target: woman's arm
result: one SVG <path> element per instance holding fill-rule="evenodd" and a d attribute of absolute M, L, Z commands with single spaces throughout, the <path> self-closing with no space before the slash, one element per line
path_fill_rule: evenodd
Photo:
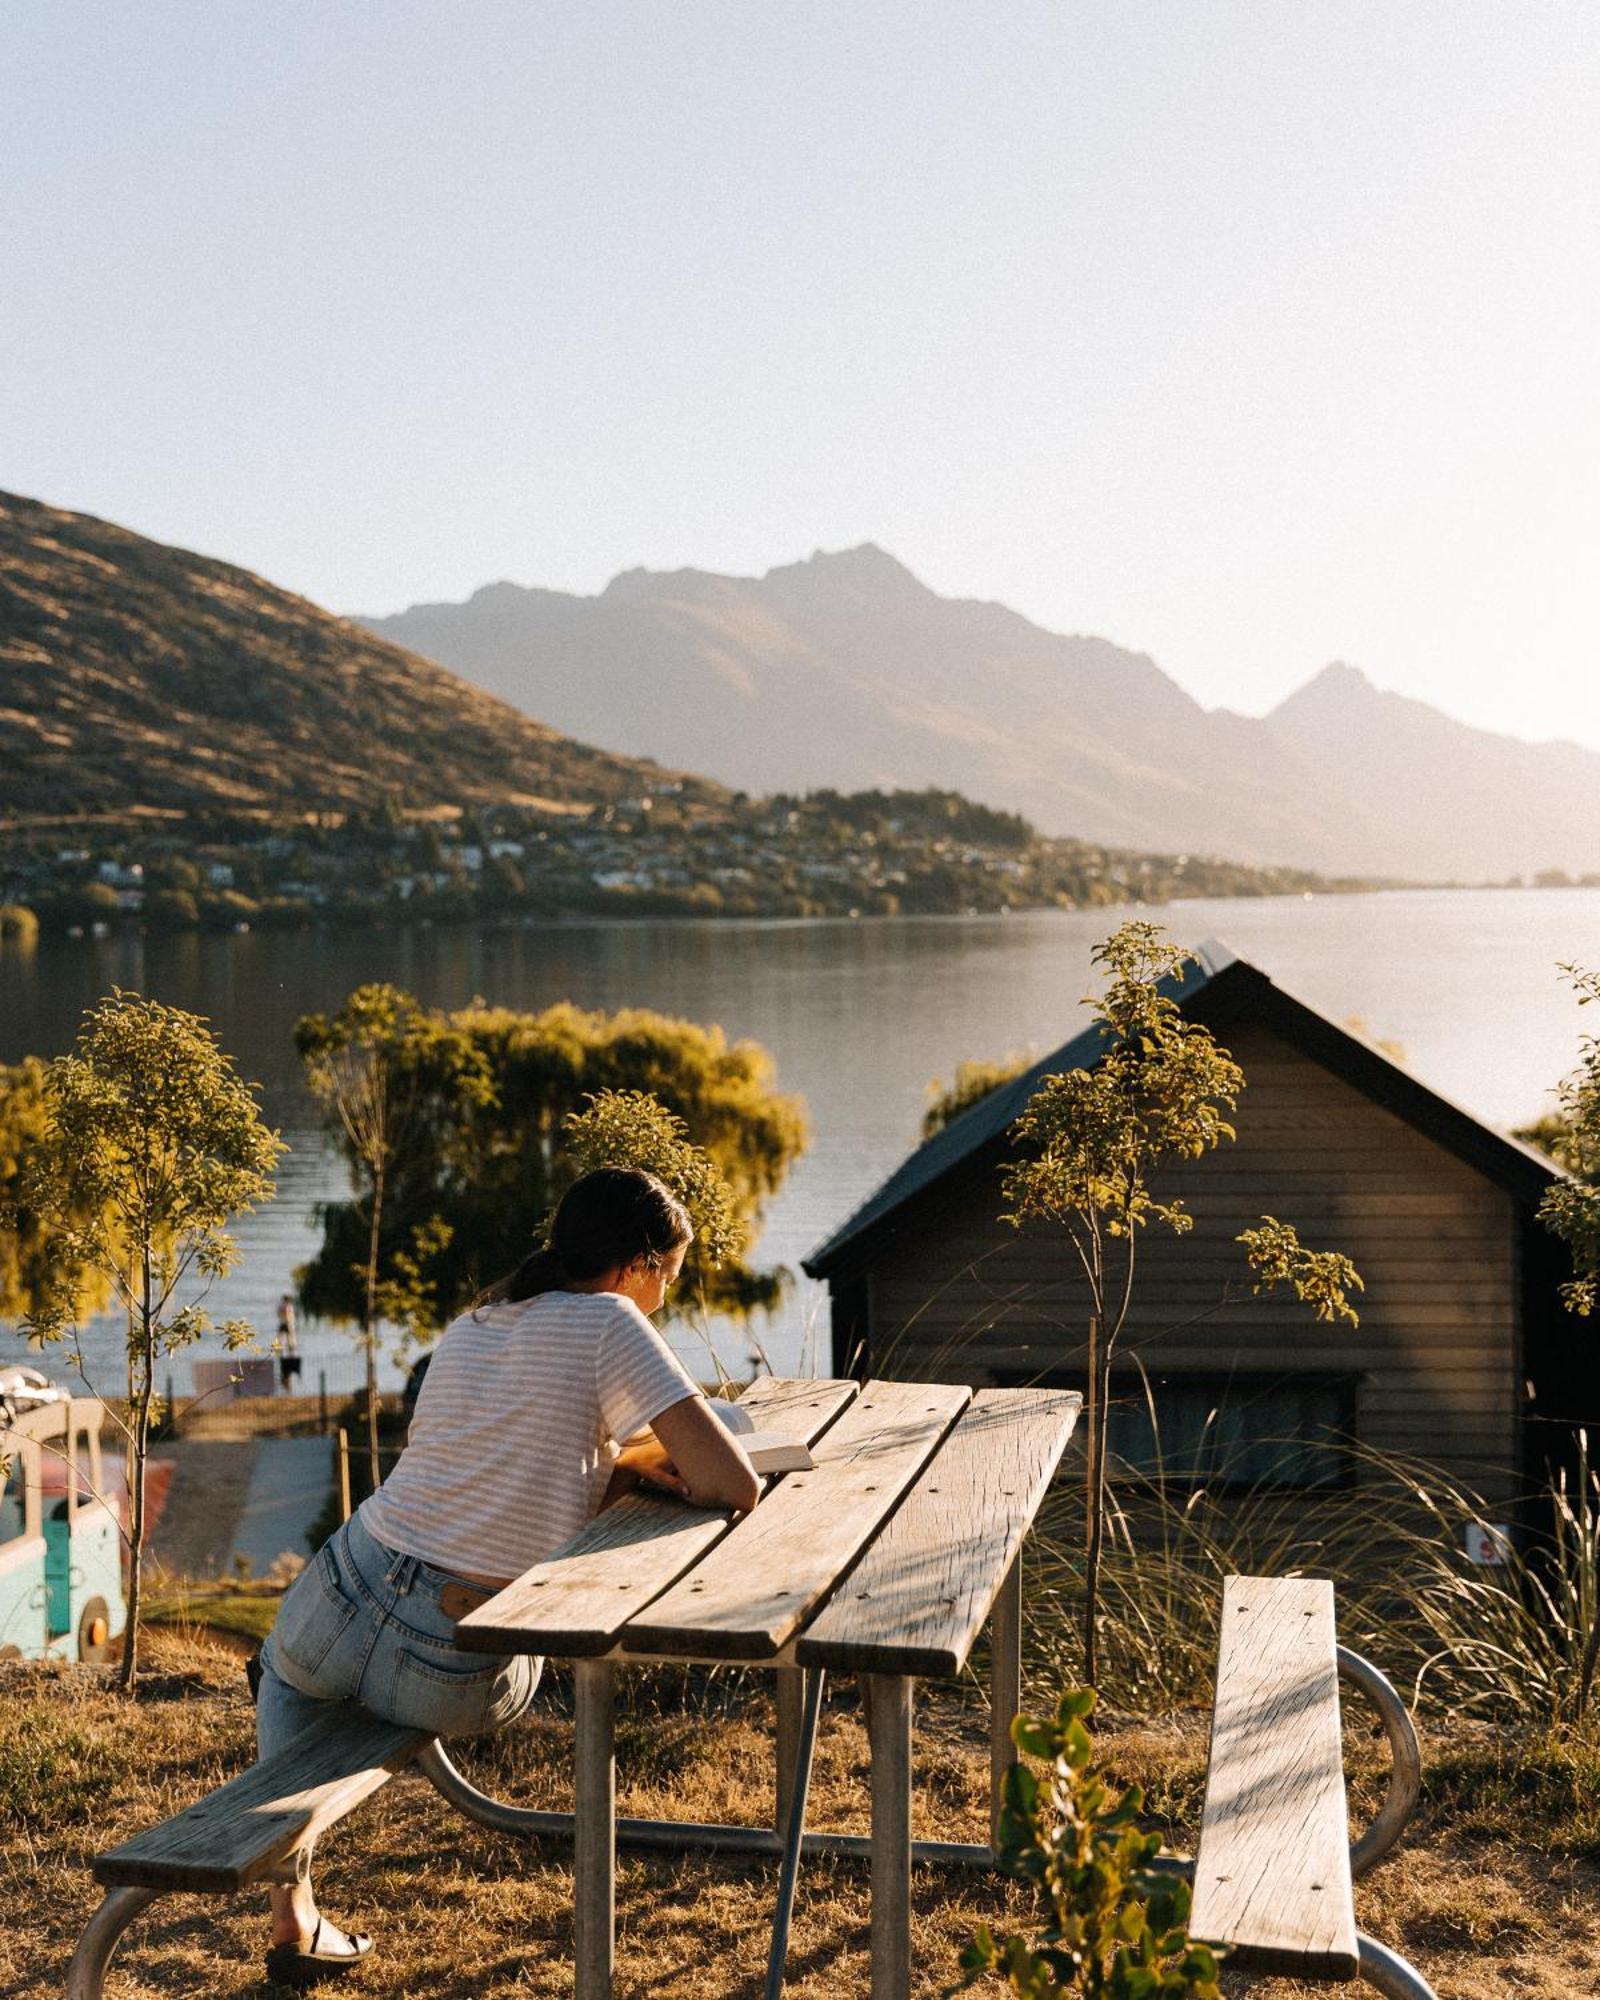
<path fill-rule="evenodd" d="M 693 1504 L 706 1507 L 730 1507 L 745 1513 L 756 1507 L 762 1488 L 743 1448 L 710 1408 L 704 1397 L 695 1393 L 668 1407 L 650 1424 L 681 1480 L 683 1495 Z"/>

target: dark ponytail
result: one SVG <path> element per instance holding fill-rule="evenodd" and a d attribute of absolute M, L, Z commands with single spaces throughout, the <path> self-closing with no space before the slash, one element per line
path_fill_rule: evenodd
<path fill-rule="evenodd" d="M 550 1224 L 548 1243 L 534 1250 L 515 1270 L 485 1292 L 482 1303 L 521 1302 L 577 1282 L 586 1282 L 640 1260 L 654 1270 L 676 1249 L 690 1242 L 693 1231 L 687 1211 L 659 1178 L 639 1168 L 606 1167 L 582 1176 L 565 1193 Z"/>

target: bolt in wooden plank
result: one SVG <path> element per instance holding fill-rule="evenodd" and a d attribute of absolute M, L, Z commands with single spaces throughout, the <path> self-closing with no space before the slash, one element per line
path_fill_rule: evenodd
<path fill-rule="evenodd" d="M 1354 1980 L 1358 1966 L 1340 1726 L 1333 1588 L 1325 1579 L 1231 1577 L 1225 1580 L 1209 1771 L 1196 1862 L 1190 1934 L 1230 1948 L 1230 1963 L 1242 1969 L 1332 1980 Z"/>
<path fill-rule="evenodd" d="M 610 1651 L 628 1618 L 659 1595 L 730 1531 L 731 1517 L 723 1512 L 688 1507 L 669 1496 L 631 1495 L 593 1519 L 557 1553 L 468 1615 L 457 1627 L 458 1643 L 472 1649 L 503 1654 L 507 1649 L 566 1657 L 590 1657 Z M 761 1379 L 747 1388 L 740 1402 L 757 1416 L 760 1426 L 815 1444 L 860 1392 L 855 1381 Z"/>
<path fill-rule="evenodd" d="M 622 1629 L 624 1653 L 763 1659 L 776 1655 L 874 1538 L 972 1396 L 965 1386 L 872 1382 L 819 1442 L 811 1471 L 791 1473 L 682 1579 Z"/>
<path fill-rule="evenodd" d="M 1039 1389 L 980 1390 L 843 1587 L 803 1632 L 795 1652 L 802 1665 L 861 1671 L 951 1676 L 959 1673 L 1041 1503 L 1077 1421 L 1082 1399 L 1074 1392 Z"/>

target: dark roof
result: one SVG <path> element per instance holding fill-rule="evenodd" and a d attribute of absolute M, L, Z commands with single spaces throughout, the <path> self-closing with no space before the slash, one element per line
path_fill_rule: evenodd
<path fill-rule="evenodd" d="M 1241 1018 L 1264 1023 L 1323 1066 L 1410 1123 L 1528 1206 L 1536 1206 L 1557 1170 L 1537 1150 L 1499 1133 L 1421 1082 L 1370 1043 L 1293 996 L 1217 940 L 1199 946 L 1183 980 L 1165 984 L 1186 1015 L 1218 1029 Z M 861 1265 L 907 1207 L 999 1159 L 1013 1124 L 1044 1076 L 1095 1064 L 1103 1046 L 1099 1026 L 1093 1025 L 1007 1084 L 996 1088 L 916 1149 L 830 1237 L 802 1261 L 813 1278 Z"/>

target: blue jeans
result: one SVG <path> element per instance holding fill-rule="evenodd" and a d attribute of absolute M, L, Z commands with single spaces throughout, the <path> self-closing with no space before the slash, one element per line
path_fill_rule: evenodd
<path fill-rule="evenodd" d="M 328 1703 L 354 1704 L 378 1718 L 445 1737 L 494 1731 L 524 1713 L 533 1699 L 543 1661 L 526 1655 L 495 1656 L 461 1650 L 452 1641 L 453 1621 L 439 1606 L 439 1591 L 458 1579 L 416 1558 L 384 1547 L 365 1529 L 358 1515 L 342 1526 L 292 1584 L 262 1651 L 257 1711 L 258 1754 L 267 1758 L 308 1725 L 328 1717 Z"/>

